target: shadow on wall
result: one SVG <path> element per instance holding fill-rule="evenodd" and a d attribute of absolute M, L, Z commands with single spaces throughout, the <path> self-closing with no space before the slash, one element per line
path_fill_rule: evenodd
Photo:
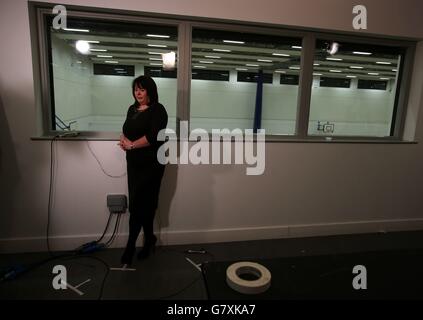
<path fill-rule="evenodd" d="M 0 190 L 1 197 L 0 199 L 2 206 L 0 220 L 0 234 L 2 238 L 13 236 L 9 233 L 13 230 L 13 213 L 16 212 L 14 197 L 16 197 L 16 191 L 20 178 L 15 148 L 4 108 L 2 97 L 0 95 L 0 126 L 1 130 L 0 135 Z"/>
<path fill-rule="evenodd" d="M 177 185 L 178 171 L 178 165 L 167 164 L 165 170 L 164 175 L 162 180 L 159 197 L 159 204 L 157 212 L 158 216 L 156 220 L 160 229 L 169 227 L 169 216 L 171 204 L 175 194 Z"/>

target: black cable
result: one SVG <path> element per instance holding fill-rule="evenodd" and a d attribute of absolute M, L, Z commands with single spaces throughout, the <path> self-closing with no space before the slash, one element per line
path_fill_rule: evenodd
<path fill-rule="evenodd" d="M 110 267 L 107 262 L 106 262 L 102 259 L 101 258 L 89 255 L 85 255 L 81 256 L 82 255 L 78 255 L 76 256 L 67 258 L 66 260 L 76 259 L 85 258 L 97 260 L 101 262 L 106 268 L 106 272 L 101 283 L 100 291 L 97 300 L 101 300 L 103 293 L 106 280 L 110 272 Z"/>
<path fill-rule="evenodd" d="M 87 144 L 87 146 L 90 152 L 93 156 L 97 162 L 100 168 L 105 175 L 112 178 L 120 178 L 125 176 L 126 174 L 126 172 L 120 175 L 112 175 L 106 172 L 98 158 L 95 154 L 91 148 L 88 140 L 86 140 Z"/>
<path fill-rule="evenodd" d="M 203 277 L 201 276 L 199 276 L 187 285 L 175 293 L 165 296 L 157 298 L 155 299 L 157 300 L 161 300 L 170 298 L 178 295 L 184 291 L 188 289 L 192 286 L 199 280 Z"/>
<path fill-rule="evenodd" d="M 117 233 L 117 232 L 119 228 L 121 216 L 120 213 L 116 220 L 115 227 L 112 235 L 110 239 L 106 242 L 105 246 L 108 247 L 112 244 L 116 237 Z"/>
<path fill-rule="evenodd" d="M 50 142 L 50 174 L 49 189 L 48 206 L 47 217 L 46 238 L 47 249 L 50 256 L 51 257 L 55 257 L 50 248 L 49 237 L 50 220 L 51 210 L 52 203 L 51 205 L 52 197 L 52 191 L 54 175 L 54 160 L 55 158 L 53 152 L 53 145 L 54 141 L 59 137 L 56 134 Z"/>
<path fill-rule="evenodd" d="M 95 241 L 98 243 L 102 242 L 101 241 L 104 237 L 107 231 L 108 230 L 112 215 L 113 214 L 109 213 L 109 217 L 105 228 L 103 233 L 99 239 Z"/>

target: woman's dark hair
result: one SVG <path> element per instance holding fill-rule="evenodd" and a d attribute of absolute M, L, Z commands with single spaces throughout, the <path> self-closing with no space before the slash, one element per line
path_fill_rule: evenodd
<path fill-rule="evenodd" d="M 142 75 L 133 80 L 132 87 L 132 93 L 134 97 L 135 100 L 134 105 L 138 104 L 137 100 L 135 96 L 135 90 L 136 86 L 137 86 L 146 90 L 149 98 L 149 103 L 150 105 L 158 103 L 158 95 L 156 83 L 154 81 L 151 77 Z"/>

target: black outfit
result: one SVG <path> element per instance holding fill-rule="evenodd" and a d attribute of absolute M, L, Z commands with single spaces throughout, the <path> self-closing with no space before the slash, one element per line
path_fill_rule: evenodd
<path fill-rule="evenodd" d="M 165 166 L 159 163 L 157 159 L 157 150 L 164 142 L 157 141 L 157 135 L 160 130 L 166 128 L 168 120 L 168 116 L 164 107 L 159 102 L 151 105 L 146 109 L 142 111 L 137 110 L 138 105 L 135 104 L 129 107 L 126 120 L 123 126 L 123 133 L 129 140 L 134 141 L 145 135 L 150 145 L 146 147 L 133 149 L 126 152 L 130 218 L 129 223 L 129 234 L 127 246 L 124 254 L 122 257 L 122 263 L 126 264 L 130 264 L 135 250 L 136 241 L 142 228 L 144 229 L 144 256 L 148 255 L 148 248 L 155 245 L 156 239 L 153 232 L 153 225 L 155 213 L 158 205 L 158 199 L 162 177 L 163 177 Z"/>

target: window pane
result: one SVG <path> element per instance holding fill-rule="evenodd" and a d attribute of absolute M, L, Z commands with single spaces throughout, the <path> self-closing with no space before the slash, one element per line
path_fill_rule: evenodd
<path fill-rule="evenodd" d="M 253 129 L 256 110 L 256 99 L 257 87 L 262 84 L 256 82 L 260 71 L 263 75 L 262 105 L 261 122 L 261 128 L 265 129 L 267 134 L 295 134 L 298 85 L 281 84 L 279 75 L 299 75 L 301 48 L 301 39 L 257 34 L 199 29 L 194 29 L 192 39 L 192 69 L 190 119 L 191 130 L 197 128 L 202 128 L 211 132 L 212 128 L 245 129 Z M 228 79 L 224 82 L 210 76 L 206 79 L 203 74 L 218 72 L 222 75 L 228 73 Z"/>
<path fill-rule="evenodd" d="M 357 136 L 365 136 L 384 137 L 392 135 L 393 129 L 396 97 L 398 93 L 399 75 L 404 53 L 403 48 L 346 43 L 339 42 L 337 53 L 329 51 L 335 47 L 331 41 L 325 40 L 318 40 L 316 44 L 314 63 L 313 84 L 310 111 L 310 116 L 308 133 L 312 135 Z"/>
<path fill-rule="evenodd" d="M 52 128 L 56 130 L 99 131 L 121 132 L 127 109 L 134 101 L 131 90 L 132 81 L 135 77 L 145 74 L 153 77 L 158 86 L 159 100 L 165 107 L 169 115 L 169 122 L 168 127 L 175 129 L 176 125 L 176 70 L 175 77 L 167 77 L 157 76 L 154 70 L 159 70 L 159 74 L 173 71 L 163 71 L 161 53 L 177 52 L 177 28 L 151 24 L 139 24 L 67 17 L 67 29 L 61 29 L 57 30 L 52 27 L 52 18 L 48 21 L 50 26 L 49 37 L 49 43 L 51 51 L 50 59 L 52 74 L 51 80 L 52 94 Z M 78 40 L 88 41 L 89 49 L 84 53 L 77 49 Z"/>

